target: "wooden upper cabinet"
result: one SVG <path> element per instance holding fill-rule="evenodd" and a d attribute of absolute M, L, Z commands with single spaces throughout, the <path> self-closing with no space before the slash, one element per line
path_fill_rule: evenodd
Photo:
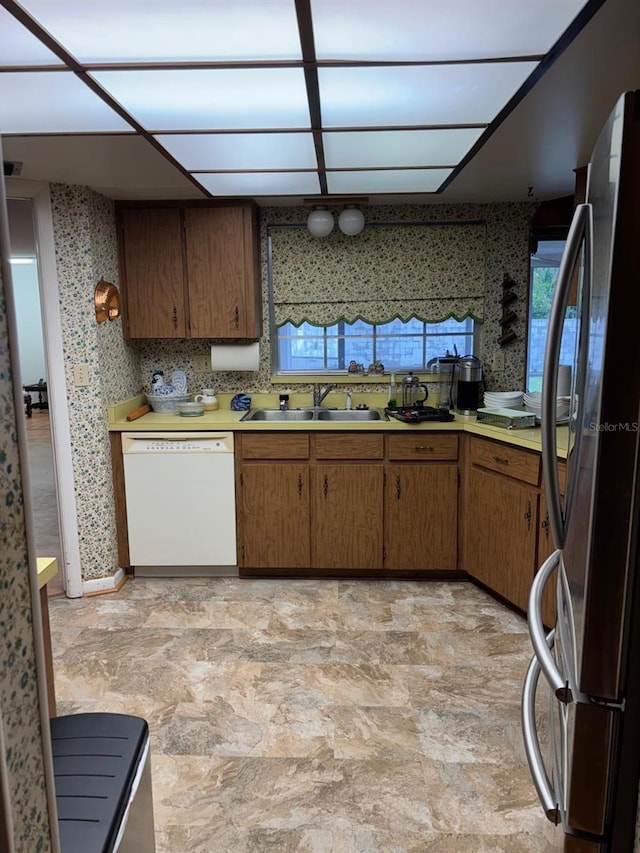
<path fill-rule="evenodd" d="M 228 206 L 164 206 L 144 208 L 136 206 L 119 208 L 121 260 L 127 310 L 127 333 L 130 338 L 163 338 L 258 339 L 262 333 L 262 306 L 257 219 L 257 210 L 253 204 L 240 204 Z"/>
<path fill-rule="evenodd" d="M 185 287 L 183 265 L 181 215 L 178 208 L 123 208 L 121 212 L 120 245 L 125 287 L 125 327 L 130 338 L 185 338 L 187 331 L 185 304 Z"/>
<path fill-rule="evenodd" d="M 257 244 L 256 223 L 252 208 L 246 206 L 189 208 L 185 209 L 185 228 L 190 334 L 193 338 L 227 338 L 231 339 L 258 338 L 261 334 L 261 303 L 256 251 Z"/>

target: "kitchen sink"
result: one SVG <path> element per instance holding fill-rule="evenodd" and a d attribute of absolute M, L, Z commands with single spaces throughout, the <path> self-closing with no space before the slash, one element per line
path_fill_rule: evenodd
<path fill-rule="evenodd" d="M 313 410 L 305 409 L 300 410 L 294 409 L 289 410 L 269 409 L 253 409 L 241 418 L 241 421 L 256 421 L 285 422 L 308 421 L 313 420 L 314 416 Z"/>
<path fill-rule="evenodd" d="M 240 421 L 271 422 L 300 422 L 317 421 L 340 422 L 366 422 L 388 420 L 386 414 L 380 409 L 375 408 L 363 410 L 348 409 L 311 408 L 307 409 L 291 409 L 287 410 L 271 409 L 252 409 L 242 417 Z"/>
<path fill-rule="evenodd" d="M 361 422 L 387 420 L 386 414 L 380 409 L 373 408 L 364 410 L 353 409 L 349 410 L 343 409 L 321 409 L 317 412 L 316 419 L 319 421 L 338 421 Z"/>

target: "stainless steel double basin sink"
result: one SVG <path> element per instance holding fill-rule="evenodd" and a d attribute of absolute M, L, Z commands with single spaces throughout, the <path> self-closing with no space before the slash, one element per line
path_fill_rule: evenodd
<path fill-rule="evenodd" d="M 312 408 L 280 410 L 276 409 L 250 409 L 240 420 L 244 422 L 359 422 L 384 421 L 388 420 L 384 410 L 378 408 L 360 409 L 336 409 L 320 407 Z"/>

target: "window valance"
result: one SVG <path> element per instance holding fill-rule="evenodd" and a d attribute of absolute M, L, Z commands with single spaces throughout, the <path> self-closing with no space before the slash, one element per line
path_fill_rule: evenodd
<path fill-rule="evenodd" d="M 334 233 L 325 239 L 314 238 L 304 227 L 279 227 L 270 229 L 270 274 L 276 326 L 289 322 L 299 325 L 305 321 L 318 325 L 330 325 L 341 320 L 352 322 L 359 318 L 378 324 L 387 322 L 396 317 L 407 320 L 413 316 L 426 322 L 435 323 L 452 316 L 459 320 L 469 316 L 482 321 L 484 314 L 486 227 L 484 223 L 417 223 L 368 226 L 356 238 Z"/>

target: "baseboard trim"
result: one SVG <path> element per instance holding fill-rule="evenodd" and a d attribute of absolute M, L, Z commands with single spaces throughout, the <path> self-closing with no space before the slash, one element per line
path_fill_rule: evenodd
<path fill-rule="evenodd" d="M 104 594 L 118 592 L 127 580 L 127 576 L 122 568 L 118 568 L 116 572 L 113 576 L 102 578 L 83 580 L 82 585 L 83 596 L 87 597 Z"/>
<path fill-rule="evenodd" d="M 318 580 L 326 579 L 339 580 L 385 580 L 464 581 L 469 580 L 468 573 L 456 570 L 400 570 L 378 569 L 323 569 L 311 568 L 307 569 L 293 568 L 284 569 L 272 568 L 240 568 L 239 578 L 311 579 Z"/>
<path fill-rule="evenodd" d="M 200 577 L 204 578 L 209 577 L 215 578 L 222 577 L 238 577 L 238 566 L 233 566 L 134 566 L 133 573 L 135 577 L 158 578 L 179 578 Z"/>

